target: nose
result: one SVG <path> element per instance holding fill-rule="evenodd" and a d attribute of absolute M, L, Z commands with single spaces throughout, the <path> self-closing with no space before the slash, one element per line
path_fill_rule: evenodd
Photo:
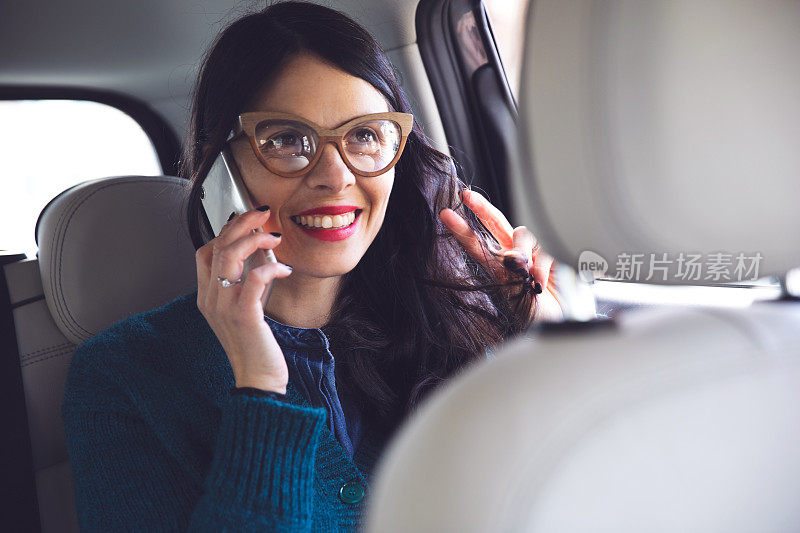
<path fill-rule="evenodd" d="M 355 183 L 355 176 L 350 170 L 344 162 L 336 146 L 332 143 L 327 143 L 322 149 L 319 159 L 314 167 L 307 176 L 307 184 L 313 188 L 327 188 L 334 192 L 341 191 Z"/>

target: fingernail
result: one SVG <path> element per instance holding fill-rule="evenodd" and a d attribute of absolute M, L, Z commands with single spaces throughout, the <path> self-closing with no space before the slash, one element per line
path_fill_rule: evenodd
<path fill-rule="evenodd" d="M 284 264 L 282 265 L 290 270 L 294 270 L 292 269 L 294 268 L 288 265 Z"/>
<path fill-rule="evenodd" d="M 269 211 L 268 210 L 271 208 L 267 205 L 263 205 L 259 207 L 256 209 L 263 212 Z"/>
<path fill-rule="evenodd" d="M 542 286 L 540 282 L 536 281 L 534 284 L 534 288 L 533 290 L 534 294 L 541 294 L 543 291 Z"/>
<path fill-rule="evenodd" d="M 234 218 L 235 214 L 235 212 L 232 212 L 228 218 L 227 220 L 228 222 Z"/>
<path fill-rule="evenodd" d="M 281 237 L 282 234 L 277 232 L 270 232 L 271 235 L 278 238 Z"/>

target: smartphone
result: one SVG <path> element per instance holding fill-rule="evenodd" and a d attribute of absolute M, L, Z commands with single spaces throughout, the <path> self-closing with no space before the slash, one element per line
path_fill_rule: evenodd
<path fill-rule="evenodd" d="M 203 185 L 202 204 L 215 236 L 219 235 L 222 228 L 227 222 L 231 213 L 241 214 L 251 210 L 255 209 L 250 195 L 243 181 L 230 149 L 227 145 L 220 153 L 213 165 Z M 249 271 L 268 262 L 278 263 L 272 250 L 259 249 L 245 260 L 242 276 L 244 282 Z M 270 282 L 262 297 L 262 303 L 264 307 L 272 290 L 273 282 Z M 259 228 L 253 231 L 264 232 L 263 228 Z"/>

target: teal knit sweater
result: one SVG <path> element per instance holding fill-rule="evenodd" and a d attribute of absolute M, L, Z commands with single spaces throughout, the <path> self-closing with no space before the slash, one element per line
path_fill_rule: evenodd
<path fill-rule="evenodd" d="M 327 426 L 325 409 L 311 407 L 290 381 L 285 401 L 245 394 L 230 395 L 235 382 L 227 356 L 196 305 L 197 292 L 181 297 L 157 309 L 129 317 L 80 345 L 74 354 L 67 380 L 62 412 L 81 531 L 345 531 L 355 530 L 362 521 L 371 472 L 386 438 L 367 426 L 352 460 Z"/>

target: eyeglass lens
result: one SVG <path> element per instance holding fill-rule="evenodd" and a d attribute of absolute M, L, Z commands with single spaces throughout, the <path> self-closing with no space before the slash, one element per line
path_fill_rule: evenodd
<path fill-rule="evenodd" d="M 272 119 L 260 122 L 255 129 L 256 144 L 269 168 L 280 173 L 293 173 L 304 169 L 313 159 L 319 147 L 319 140 L 315 131 L 304 123 L 282 119 Z M 349 129 L 344 135 L 342 141 L 344 156 L 353 167 L 363 172 L 377 172 L 387 168 L 399 150 L 402 136 L 401 129 L 394 121 L 382 119 L 362 122 Z"/>

